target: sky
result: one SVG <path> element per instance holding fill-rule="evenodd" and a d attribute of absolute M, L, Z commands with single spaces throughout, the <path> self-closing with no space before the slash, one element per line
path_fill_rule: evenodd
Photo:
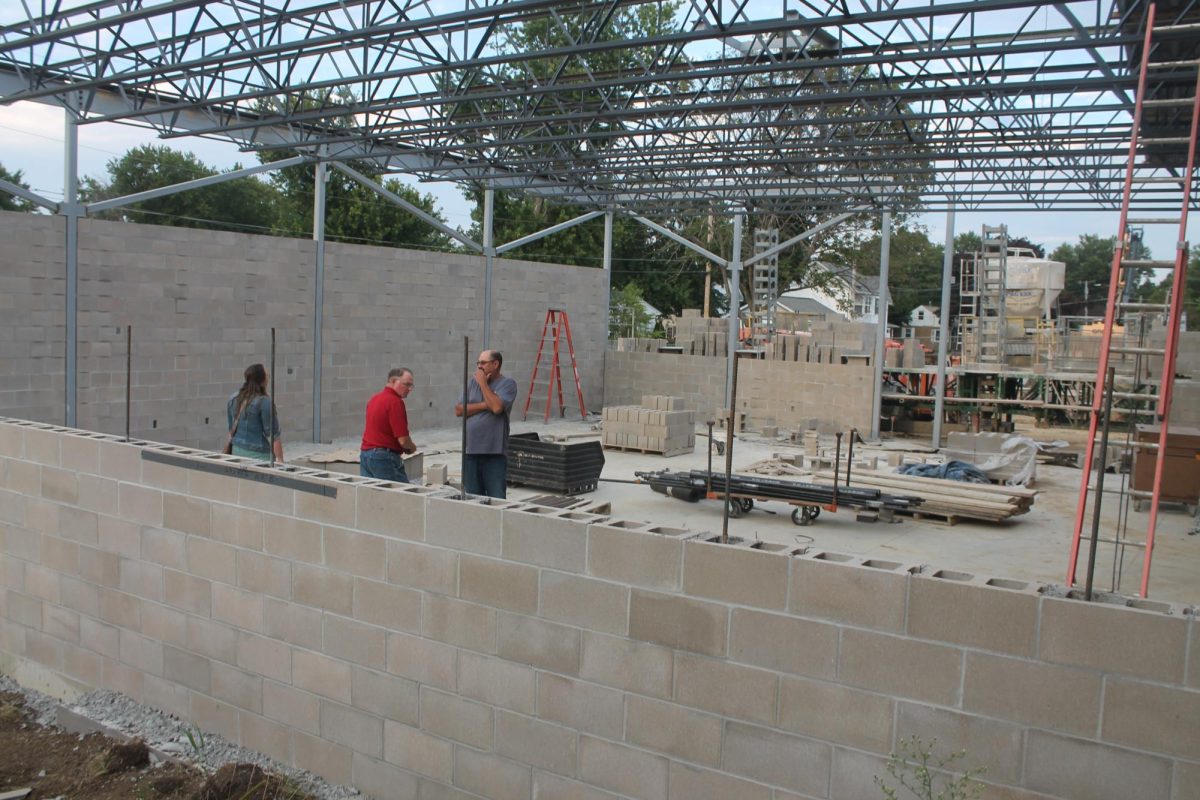
<path fill-rule="evenodd" d="M 23 171 L 23 180 L 37 193 L 55 201 L 62 199 L 64 118 L 61 109 L 41 103 L 22 102 L 0 107 L 0 164 L 10 171 Z M 1011 238 L 1023 237 L 1044 246 L 1048 254 L 1061 244 L 1075 244 L 1082 234 L 1115 235 L 1118 222 L 1117 211 L 1071 212 L 1042 211 L 1028 212 L 1005 210 L 957 213 L 954 222 L 955 234 L 972 231 L 978 234 L 983 226 L 1006 224 Z M 106 178 L 107 161 L 119 157 L 132 147 L 155 141 L 150 130 L 127 125 L 101 123 L 80 128 L 79 175 Z M 252 154 L 240 153 L 232 144 L 193 137 L 169 142 L 175 148 L 193 152 L 200 160 L 218 169 L 228 169 L 236 163 L 248 165 L 256 162 Z M 422 183 L 401 177 L 424 194 L 431 193 L 449 225 L 465 230 L 470 227 L 470 206 L 457 186 L 451 183 Z M 1146 230 L 1146 239 L 1153 257 L 1163 259 L 1173 256 L 1177 229 L 1153 225 Z M 925 227 L 932 242 L 940 244 L 945 241 L 947 219 L 944 212 L 921 215 L 916 221 Z M 1195 245 L 1200 235 L 1200 214 L 1192 214 L 1188 240 Z"/>

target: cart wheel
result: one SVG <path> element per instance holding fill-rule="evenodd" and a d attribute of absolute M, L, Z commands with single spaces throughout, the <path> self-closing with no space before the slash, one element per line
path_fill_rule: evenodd
<path fill-rule="evenodd" d="M 753 499 L 749 498 L 741 498 L 740 502 L 742 509 L 742 511 L 747 513 L 753 509 L 754 505 Z"/>
<path fill-rule="evenodd" d="M 820 516 L 821 510 L 820 506 L 810 506 L 808 507 L 810 519 L 814 521 Z"/>
<path fill-rule="evenodd" d="M 812 524 L 813 519 L 808 506 L 802 506 L 794 509 L 791 514 L 792 521 L 795 525 L 802 526 L 807 526 Z"/>
<path fill-rule="evenodd" d="M 740 518 L 744 512 L 740 499 L 731 497 L 728 503 L 729 518 Z"/>

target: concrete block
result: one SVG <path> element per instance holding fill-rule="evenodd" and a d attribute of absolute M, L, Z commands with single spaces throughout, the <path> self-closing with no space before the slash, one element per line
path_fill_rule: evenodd
<path fill-rule="evenodd" d="M 582 572 L 585 568 L 587 552 L 587 524 L 602 518 L 591 515 L 563 513 L 555 509 L 546 509 L 536 506 L 524 506 L 505 510 L 502 515 L 503 525 L 502 554 L 504 558 L 526 564 L 533 564 L 571 572 Z"/>
<path fill-rule="evenodd" d="M 1192 690 L 1155 685 L 1108 676 L 1105 682 L 1104 695 L 1102 739 L 1113 743 L 1177 756 L 1194 761 L 1200 760 L 1200 693 Z"/>
<path fill-rule="evenodd" d="M 491 753 L 485 753 L 457 745 L 454 756 L 454 784 L 468 791 L 497 800 L 528 800 L 531 796 L 532 775 L 529 767 Z"/>
<path fill-rule="evenodd" d="M 322 738 L 375 758 L 383 758 L 383 722 L 381 718 L 350 707 L 322 699 L 320 703 L 320 734 Z"/>
<path fill-rule="evenodd" d="M 532 567 L 464 554 L 459 559 L 459 594 L 460 598 L 499 608 L 531 614 L 536 614 L 538 603 L 538 570 Z"/>
<path fill-rule="evenodd" d="M 672 697 L 674 678 L 674 658 L 670 649 L 642 642 L 585 631 L 583 635 L 580 674 L 582 678 L 601 684 L 647 695 L 668 699 Z"/>
<path fill-rule="evenodd" d="M 937 578 L 916 576 L 910 581 L 907 630 L 913 636 L 1015 655 L 1033 656 L 1036 646 L 1039 599 L 1037 595 L 999 588 L 986 587 Z"/>
<path fill-rule="evenodd" d="M 231 705 L 197 693 L 192 693 L 189 703 L 189 712 L 188 717 L 192 723 L 204 731 L 211 734 L 217 734 L 231 741 L 236 741 L 238 737 L 238 709 Z"/>
<path fill-rule="evenodd" d="M 535 673 L 531 668 L 504 660 L 462 651 L 458 659 L 458 693 L 463 696 L 490 704 L 489 705 L 529 714 L 533 714 L 535 691 Z"/>
<path fill-rule="evenodd" d="M 291 683 L 291 648 L 283 642 L 264 636 L 239 632 L 236 643 L 236 665 L 243 669 L 283 683 Z"/>
<path fill-rule="evenodd" d="M 394 489 L 363 486 L 358 488 L 358 521 L 356 528 L 400 539 L 420 540 L 425 538 L 425 493 L 404 491 L 400 488 Z"/>
<path fill-rule="evenodd" d="M 211 620 L 188 616 L 186 623 L 186 633 L 187 649 L 229 664 L 236 663 L 236 644 L 239 632 L 232 626 Z"/>
<path fill-rule="evenodd" d="M 963 652 L 956 648 L 846 628 L 843 633 L 838 676 L 843 683 L 879 692 L 950 706 L 957 705 L 962 673 Z"/>
<path fill-rule="evenodd" d="M 589 527 L 588 542 L 588 574 L 592 576 L 654 589 L 672 590 L 680 587 L 682 567 L 682 541 L 676 536 L 647 533 L 645 525 L 632 524 L 630 528 L 617 527 L 618 523 L 598 524 Z"/>
<path fill-rule="evenodd" d="M 624 721 L 623 694 L 619 691 L 590 683 L 539 671 L 536 677 L 536 698 L 537 716 L 542 719 L 561 724 L 568 728 L 606 738 L 619 740 L 623 737 Z"/>
<path fill-rule="evenodd" d="M 237 503 L 239 478 L 196 470 L 188 472 L 187 479 L 187 492 L 191 496 L 233 505 Z"/>
<path fill-rule="evenodd" d="M 496 649 L 496 612 L 494 608 L 428 594 L 423 605 L 421 632 L 424 637 L 486 653 L 494 653 Z"/>
<path fill-rule="evenodd" d="M 626 696 L 626 717 L 625 738 L 630 743 L 695 763 L 715 766 L 720 763 L 722 722 L 720 717 L 695 711 L 684 706 L 631 694 Z"/>
<path fill-rule="evenodd" d="M 349 784 L 353 778 L 352 759 L 353 750 L 344 746 L 328 742 L 318 737 L 296 732 L 293 736 L 292 748 L 293 756 L 293 765 L 314 773 L 333 783 L 342 784 Z"/>
<path fill-rule="evenodd" d="M 473 502 L 430 497 L 427 501 L 425 512 L 425 541 L 444 547 L 489 556 L 500 556 L 502 547 L 502 519 L 500 510 L 496 507 Z"/>
<path fill-rule="evenodd" d="M 242 506 L 278 515 L 289 516 L 295 515 L 296 510 L 295 491 L 278 486 L 251 480 L 243 480 L 238 483 L 238 503 Z M 306 513 L 298 516 L 312 519 L 315 515 Z M 305 509 L 314 510 L 307 503 Z"/>
<path fill-rule="evenodd" d="M 1071 665 L 1087 667 L 1165 682 L 1179 683 L 1183 680 L 1187 621 L 1180 617 L 1104 604 L 1046 597 L 1042 599 L 1039 654 L 1044 660 Z"/>
<path fill-rule="evenodd" d="M 153 639 L 186 648 L 186 614 L 152 602 L 147 602 L 142 604 L 142 620 L 141 633 Z M 50 628 L 51 619 L 48 613 L 44 628 L 48 634 L 56 635 Z M 61 635 L 57 638 L 67 638 Z"/>
<path fill-rule="evenodd" d="M 670 800 L 727 800 L 732 797 L 741 800 L 772 800 L 772 790 L 766 786 L 738 779 L 722 773 L 672 761 L 669 774 L 670 791 L 669 796 Z"/>
<path fill-rule="evenodd" d="M 836 671 L 839 629 L 833 625 L 736 607 L 731 613 L 730 656 L 732 660 L 803 676 L 832 679 Z"/>
<path fill-rule="evenodd" d="M 815 738 L 878 752 L 888 752 L 891 744 L 894 701 L 884 696 L 857 690 L 834 683 L 798 678 L 784 677 L 781 682 L 778 718 L 778 727 Z"/>
<path fill-rule="evenodd" d="M 565 776 L 574 776 L 576 772 L 578 741 L 578 733 L 573 730 L 541 721 L 531 717 L 498 709 L 495 718 L 496 752 L 502 756 Z"/>
<path fill-rule="evenodd" d="M 417 797 L 420 790 L 420 779 L 416 776 L 378 760 L 370 758 L 358 752 L 353 752 L 352 760 L 353 786 L 371 797 Z"/>
<path fill-rule="evenodd" d="M 155 528 L 147 528 L 142 531 L 141 538 L 141 557 L 146 560 L 176 570 L 186 570 L 186 553 L 185 544 L 186 538 L 183 534 L 168 530 Z"/>
<path fill-rule="evenodd" d="M 420 628 L 422 599 L 420 592 L 387 583 L 359 578 L 353 578 L 353 616 L 360 621 L 394 630 L 417 632 Z"/>
<path fill-rule="evenodd" d="M 40 564 L 50 570 L 68 575 L 77 575 L 79 571 L 79 545 L 72 541 L 51 536 L 41 536 L 40 541 Z"/>
<path fill-rule="evenodd" d="M 413 681 L 358 667 L 354 667 L 351 690 L 352 706 L 389 720 L 416 726 L 418 719 L 418 684 Z"/>
<path fill-rule="evenodd" d="M 334 658 L 300 649 L 294 649 L 292 660 L 292 683 L 297 688 L 349 705 L 351 701 L 352 670 L 350 665 Z"/>
<path fill-rule="evenodd" d="M 422 686 L 420 690 L 420 712 L 421 728 L 429 733 L 482 749 L 490 750 L 493 743 L 493 709 L 487 705 Z"/>
<path fill-rule="evenodd" d="M 686 593 L 733 603 L 782 610 L 787 603 L 789 558 L 783 555 L 745 548 L 738 548 L 692 539 L 684 544 L 683 587 Z"/>
<path fill-rule="evenodd" d="M 370 668 L 382 670 L 386 664 L 386 632 L 383 628 L 363 624 L 350 619 L 327 613 L 323 615 L 323 652 L 339 659 Z"/>
<path fill-rule="evenodd" d="M 239 745 L 264 754 L 283 763 L 291 763 L 291 731 L 286 727 L 256 714 L 240 710 L 238 715 L 239 727 Z"/>
<path fill-rule="evenodd" d="M 458 552 L 401 541 L 387 541 L 387 580 L 398 585 L 445 595 L 456 596 L 458 591 Z"/>
<path fill-rule="evenodd" d="M 216 662 L 212 663 L 212 693 L 213 697 L 245 710 L 261 714 L 262 706 L 262 677 Z"/>
<path fill-rule="evenodd" d="M 387 671 L 423 684 L 454 692 L 457 686 L 457 649 L 452 646 L 407 634 L 389 633 L 387 644 Z"/>
<path fill-rule="evenodd" d="M 581 779 L 593 785 L 641 800 L 666 800 L 668 787 L 668 762 L 666 758 L 589 736 L 581 736 L 579 744 L 579 772 Z"/>
<path fill-rule="evenodd" d="M 322 616 L 319 610 L 294 603 L 288 603 L 268 598 L 265 604 L 265 633 L 270 637 L 312 650 L 320 650 L 322 643 Z"/>
<path fill-rule="evenodd" d="M 733 718 L 769 723 L 775 722 L 779 677 L 774 673 L 733 664 L 720 660 L 677 653 L 675 659 L 675 698 L 678 702 Z"/>
<path fill-rule="evenodd" d="M 171 493 L 162 494 L 163 528 L 204 537 L 209 537 L 211 533 L 211 521 L 210 517 L 212 505 L 209 501 Z"/>
<path fill-rule="evenodd" d="M 1088 741 L 1066 737 L 1034 729 L 1027 733 L 1024 786 L 1054 797 L 1085 797 L 1091 800 L 1126 800 L 1130 798 L 1160 798 L 1168 796 L 1171 767 L 1171 762 L 1164 758 Z"/>
<path fill-rule="evenodd" d="M 264 627 L 264 598 L 260 593 L 246 591 L 219 583 L 213 583 L 212 614 L 214 620 L 224 622 L 246 631 L 262 631 Z"/>
<path fill-rule="evenodd" d="M 27 460 L 44 465 L 58 466 L 61 462 L 61 447 L 62 435 L 56 431 L 32 427 L 23 427 L 24 442 L 23 457 Z"/>
<path fill-rule="evenodd" d="M 577 675 L 579 670 L 581 639 L 580 630 L 530 617 L 501 612 L 497 618 L 497 652 L 502 658 L 563 674 Z"/>
<path fill-rule="evenodd" d="M 78 501 L 78 475 L 75 471 L 47 466 L 42 466 L 41 471 L 41 497 L 54 502 L 70 505 L 75 505 Z"/>
<path fill-rule="evenodd" d="M 544 617 L 588 629 L 622 635 L 628 631 L 628 615 L 629 589 L 625 586 L 575 575 L 542 570 L 540 589 L 540 614 Z"/>
<path fill-rule="evenodd" d="M 256 552 L 238 549 L 236 557 L 237 585 L 242 588 L 286 600 L 292 599 L 292 565 L 290 561 L 261 554 Z"/>
<path fill-rule="evenodd" d="M 444 485 L 448 483 L 448 465 L 444 464 L 428 464 L 425 470 L 425 485 Z"/>
<path fill-rule="evenodd" d="M 384 729 L 384 760 L 409 771 L 449 784 L 453 778 L 453 743 L 429 734 L 406 724 L 400 724 L 387 720 Z M 390 790 L 384 792 L 381 796 L 389 794 Z"/>
<path fill-rule="evenodd" d="M 1171 800 L 1183 800 L 1200 796 L 1200 764 L 1189 764 L 1182 762 L 1175 762 L 1175 766 L 1172 784 Z"/>
<path fill-rule="evenodd" d="M 1094 736 L 1099 726 L 1101 699 L 1101 675 L 1095 672 L 974 652 L 967 652 L 962 705 L 963 710 L 1081 736 Z"/>
<path fill-rule="evenodd" d="M 211 508 L 211 534 L 213 539 L 242 548 L 258 551 L 264 551 L 264 513 L 255 510 L 214 503 Z"/>
<path fill-rule="evenodd" d="M 327 566 L 363 577 L 383 580 L 386 574 L 386 541 L 383 537 L 360 533 L 340 528 L 325 526 L 323 530 L 324 558 Z"/>
<path fill-rule="evenodd" d="M 339 614 L 348 615 L 353 614 L 353 577 L 346 573 L 300 563 L 294 563 L 293 570 L 292 598 L 298 603 L 328 610 Z"/>
<path fill-rule="evenodd" d="M 118 588 L 130 594 L 152 600 L 162 600 L 162 568 L 155 564 L 127 559 L 121 559 L 119 565 L 119 575 Z M 38 594 L 33 588 L 34 582 L 41 574 L 42 569 L 31 565 L 26 570 L 26 583 L 32 593 Z"/>
<path fill-rule="evenodd" d="M 319 698 L 313 694 L 267 680 L 263 685 L 263 712 L 264 716 L 302 732 L 314 734 L 319 733 Z"/>
<path fill-rule="evenodd" d="M 534 769 L 533 774 L 533 786 L 534 796 L 541 800 L 618 800 L 618 796 L 589 786 L 583 783 Z"/>
<path fill-rule="evenodd" d="M 630 638 L 664 645 L 672 648 L 711 655 L 725 655 L 729 610 L 726 606 L 684 597 L 633 589 L 630 606 Z"/>
<path fill-rule="evenodd" d="M 262 518 L 263 522 L 263 548 L 267 553 L 295 560 L 316 564 L 323 563 L 323 540 L 320 525 L 309 521 L 273 514 L 263 514 Z"/>
<path fill-rule="evenodd" d="M 182 572 L 167 569 L 163 572 L 164 594 L 164 602 L 178 609 L 203 616 L 211 616 L 211 581 Z"/>
<path fill-rule="evenodd" d="M 965 750 L 969 761 L 961 767 L 978 765 L 985 768 L 988 780 L 1015 785 L 1021 781 L 1022 769 L 1023 727 L 1011 723 L 917 704 L 900 702 L 896 722 L 896 735 L 899 740 L 916 734 L 925 742 L 935 739 L 949 750 Z"/>
<path fill-rule="evenodd" d="M 819 618 L 884 631 L 901 632 L 904 628 L 908 573 L 880 570 L 834 562 L 829 558 L 790 558 L 791 576 L 791 591 L 788 608 L 790 612 L 799 616 Z"/>
<path fill-rule="evenodd" d="M 145 485 L 175 493 L 183 494 L 187 492 L 188 470 L 180 467 L 149 461 L 143 462 L 141 482 Z M 177 448 L 168 448 L 169 452 Z"/>
<path fill-rule="evenodd" d="M 159 527 L 163 526 L 163 493 L 158 490 L 127 483 L 120 483 L 118 490 L 118 506 L 121 517 L 129 521 L 140 524 Z"/>
<path fill-rule="evenodd" d="M 231 585 L 237 582 L 237 548 L 205 538 L 190 535 L 185 542 L 185 548 L 188 571 L 196 576 Z"/>
<path fill-rule="evenodd" d="M 826 743 L 785 734 L 761 727 L 730 721 L 725 725 L 725 741 L 722 758 L 723 771 L 818 798 L 827 794 L 830 779 L 832 748 Z"/>

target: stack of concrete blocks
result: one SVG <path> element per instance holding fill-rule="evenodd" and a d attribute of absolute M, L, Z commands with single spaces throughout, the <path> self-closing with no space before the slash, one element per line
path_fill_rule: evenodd
<path fill-rule="evenodd" d="M 1018 441 L 1018 446 L 1005 449 L 1004 444 L 1015 437 L 1011 434 L 994 432 L 972 432 L 950 431 L 947 437 L 947 443 L 939 452 L 948 460 L 957 460 L 978 466 L 991 465 L 985 471 L 990 481 L 1004 483 L 1020 474 L 1029 476 L 1026 485 L 1032 485 L 1036 477 L 1036 448 L 1024 440 Z"/>
<path fill-rule="evenodd" d="M 903 343 L 901 361 L 901 367 L 905 369 L 923 368 L 926 364 L 926 354 L 920 343 L 917 339 L 905 339 Z"/>
<path fill-rule="evenodd" d="M 378 798 L 701 798 L 858 800 L 879 795 L 875 781 L 902 740 L 916 734 L 983 767 L 987 797 L 1183 800 L 1200 796 L 1200 644 L 1200 621 L 1181 606 L 1135 598 L 1090 603 L 1043 585 L 814 550 L 798 557 L 789 546 L 721 546 L 684 530 L 500 501 L 487 506 L 426 488 L 297 469 L 294 488 L 261 480 L 278 472 L 212 453 L 126 444 L 111 436 L 0 421 L 0 670 L 61 697 L 101 687 L 119 692 L 213 734 Z M 171 454 L 188 466 L 144 458 Z"/>
<path fill-rule="evenodd" d="M 676 321 L 675 344 L 681 347 L 684 355 L 691 355 L 725 357 L 728 352 L 728 322 L 722 319 L 702 317 L 699 309 L 684 309 Z"/>
<path fill-rule="evenodd" d="M 747 413 L 744 411 L 736 411 L 733 416 L 733 426 L 735 434 L 742 432 L 746 429 L 747 417 Z M 719 409 L 715 414 L 715 419 L 716 427 L 725 430 L 729 425 L 730 414 L 729 409 Z"/>
<path fill-rule="evenodd" d="M 126 338 L 132 324 L 132 436 L 207 448 L 219 448 L 227 432 L 225 405 L 249 364 L 271 362 L 271 327 L 277 328 L 274 386 L 285 441 L 309 441 L 313 428 L 313 245 L 291 238 L 86 219 L 78 225 L 79 274 L 78 423 L 92 430 L 125 432 Z M 366 400 L 384 384 L 388 369 L 404 364 L 416 372 L 422 396 L 435 402 L 408 402 L 409 421 L 419 429 L 449 424 L 454 399 L 461 388 L 462 321 L 482 318 L 483 257 L 331 242 L 326 245 L 321 409 L 322 439 L 358 435 Z M 63 415 L 65 326 L 63 217 L 0 211 L 0 415 L 59 422 Z M 505 371 L 526 388 L 547 308 L 568 309 L 586 405 L 601 405 L 601 353 L 606 337 L 605 307 L 594 299 L 606 290 L 603 271 L 508 260 L 495 280 L 493 334 L 505 353 Z"/>
<path fill-rule="evenodd" d="M 602 414 L 602 442 L 605 447 L 660 453 L 668 457 L 694 452 L 695 442 L 695 411 L 686 409 L 683 398 L 666 396 L 648 395 L 643 397 L 640 406 L 605 407 Z"/>

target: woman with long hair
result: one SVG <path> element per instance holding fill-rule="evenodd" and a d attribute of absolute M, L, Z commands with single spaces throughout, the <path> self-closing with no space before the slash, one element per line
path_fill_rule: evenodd
<path fill-rule="evenodd" d="M 246 367 L 242 388 L 230 397 L 227 403 L 228 429 L 232 431 L 232 455 L 266 461 L 270 461 L 272 452 L 276 461 L 283 461 L 283 454 L 278 415 L 274 404 L 267 393 L 268 377 L 265 367 L 259 362 Z"/>

